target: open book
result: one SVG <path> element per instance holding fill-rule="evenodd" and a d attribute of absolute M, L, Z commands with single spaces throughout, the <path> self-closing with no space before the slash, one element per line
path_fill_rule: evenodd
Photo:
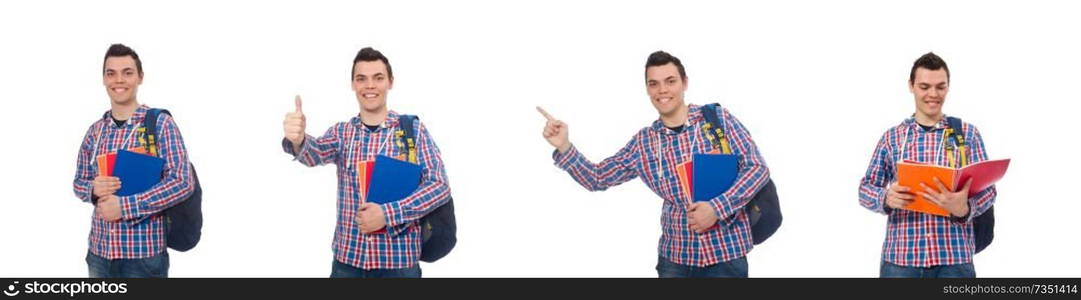
<path fill-rule="evenodd" d="M 1010 159 L 1000 159 L 998 160 L 989 160 L 975 163 L 959 169 L 909 161 L 897 162 L 897 184 L 908 187 L 917 198 L 904 209 L 942 216 L 949 216 L 949 212 L 920 195 L 920 192 L 925 190 L 920 186 L 920 182 L 934 190 L 938 189 L 933 178 L 938 178 L 946 188 L 953 192 L 962 188 L 966 181 L 973 179 L 968 193 L 970 197 L 990 187 L 1003 177 L 1008 167 Z"/>

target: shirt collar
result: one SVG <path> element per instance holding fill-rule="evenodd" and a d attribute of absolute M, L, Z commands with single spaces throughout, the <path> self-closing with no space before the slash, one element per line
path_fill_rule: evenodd
<path fill-rule="evenodd" d="M 904 121 L 904 125 L 909 127 L 912 129 L 918 129 L 922 131 L 923 128 L 921 126 L 915 119 L 915 113 L 908 118 Z M 944 129 L 949 126 L 947 121 L 948 117 L 947 115 L 943 115 L 942 119 L 935 123 L 932 130 Z"/>
<path fill-rule="evenodd" d="M 397 128 L 399 121 L 399 114 L 393 110 L 389 110 L 387 116 L 382 124 L 379 125 L 379 128 Z M 362 128 L 365 126 L 358 115 L 351 118 L 350 123 L 354 126 L 358 128 Z"/>
<path fill-rule="evenodd" d="M 143 104 L 140 104 L 133 113 L 131 117 L 126 121 L 124 125 L 125 127 L 132 126 L 136 123 L 141 123 L 150 107 Z M 103 120 L 107 122 L 107 124 L 112 124 L 115 128 L 115 122 L 113 121 L 111 108 L 103 115 Z"/>
<path fill-rule="evenodd" d="M 704 121 L 704 118 L 701 112 L 701 106 L 694 104 L 688 104 L 688 119 L 684 126 L 683 132 L 689 130 L 694 125 Z M 658 117 L 650 126 L 651 130 L 664 134 L 674 135 L 679 133 L 665 126 L 662 120 Z"/>

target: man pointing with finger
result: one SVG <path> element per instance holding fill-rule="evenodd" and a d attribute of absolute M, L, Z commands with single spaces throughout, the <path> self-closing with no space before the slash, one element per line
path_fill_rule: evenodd
<path fill-rule="evenodd" d="M 340 122 L 331 127 L 319 138 L 305 134 L 306 121 L 300 96 L 295 97 L 295 111 L 286 114 L 283 124 L 284 133 L 283 150 L 308 167 L 332 163 L 337 165 L 337 223 L 332 247 L 334 258 L 331 277 L 421 277 L 421 271 L 418 262 L 421 247 L 421 231 L 417 224 L 418 220 L 448 201 L 450 192 L 439 150 L 423 124 L 418 121 L 412 123 L 416 134 L 416 157 L 421 169 L 421 182 L 413 193 L 404 199 L 384 204 L 365 203 L 358 178 L 358 164 L 363 161 L 373 161 L 377 154 L 397 158 L 407 151 L 395 144 L 395 134 L 400 131 L 399 113 L 387 109 L 386 96 L 392 87 L 394 79 L 389 61 L 382 53 L 369 47 L 360 50 L 353 61 L 351 81 L 360 109 L 359 114 L 346 122 Z"/>
<path fill-rule="evenodd" d="M 683 95 L 687 88 L 687 76 L 681 61 L 668 53 L 657 51 L 648 56 L 645 71 L 646 90 L 660 118 L 633 136 L 630 142 L 614 155 L 598 163 L 591 162 L 569 142 L 567 124 L 555 118 L 539 107 L 538 111 L 548 120 L 542 135 L 556 148 L 553 157 L 556 165 L 570 174 L 573 179 L 590 191 L 600 191 L 639 177 L 663 200 L 662 213 L 662 235 L 659 242 L 657 270 L 659 277 L 747 277 L 748 269 L 746 255 L 753 246 L 748 217 L 743 208 L 755 193 L 765 185 L 769 177 L 769 172 L 747 130 L 727 109 L 717 108 L 716 113 L 724 128 L 732 153 L 738 156 L 738 175 L 731 188 L 710 201 L 694 202 L 690 200 L 679 183 L 676 166 L 691 159 L 693 153 L 711 153 L 714 149 L 702 128 L 706 123 L 702 106 L 684 104 Z"/>

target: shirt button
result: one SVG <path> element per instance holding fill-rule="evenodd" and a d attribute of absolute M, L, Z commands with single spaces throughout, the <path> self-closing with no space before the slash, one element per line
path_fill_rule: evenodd
<path fill-rule="evenodd" d="M 372 236 L 368 236 L 370 237 L 367 237 L 368 242 L 370 242 L 374 241 L 374 237 Z"/>

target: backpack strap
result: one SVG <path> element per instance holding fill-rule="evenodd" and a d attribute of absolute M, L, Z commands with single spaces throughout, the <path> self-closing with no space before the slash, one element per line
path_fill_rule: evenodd
<path fill-rule="evenodd" d="M 399 127 L 395 134 L 397 138 L 397 143 L 398 149 L 406 149 L 402 154 L 405 157 L 399 157 L 409 162 L 417 163 L 417 154 L 415 142 L 416 138 L 416 134 L 414 128 L 414 123 L 418 118 L 413 115 L 399 115 Z"/>
<path fill-rule="evenodd" d="M 724 132 L 723 126 L 718 117 L 717 107 L 719 107 L 719 103 L 712 103 L 701 106 L 703 116 L 707 123 L 702 126 L 702 128 L 706 135 L 706 137 L 714 147 L 714 149 L 720 149 L 723 154 L 732 154 L 730 146 Z"/>
<path fill-rule="evenodd" d="M 962 167 L 968 165 L 967 148 L 966 142 L 964 137 L 963 126 L 961 119 L 954 117 L 947 117 L 947 127 L 945 130 L 945 135 L 950 141 L 946 143 L 946 150 L 947 159 L 951 167 Z M 953 156 L 953 147 L 957 147 L 961 156 L 960 158 L 959 165 Z"/>
<path fill-rule="evenodd" d="M 161 113 L 172 115 L 169 111 L 164 109 L 150 108 L 147 112 L 142 125 L 145 131 L 145 135 L 147 139 L 144 144 L 147 148 L 148 153 L 152 156 L 158 156 L 158 133 L 157 122 L 158 118 Z"/>

